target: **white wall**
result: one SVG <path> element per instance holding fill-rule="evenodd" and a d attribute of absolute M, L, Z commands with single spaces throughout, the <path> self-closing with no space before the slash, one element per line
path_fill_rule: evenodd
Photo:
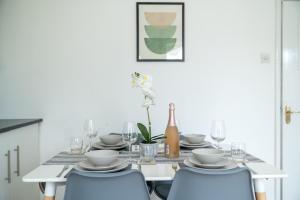
<path fill-rule="evenodd" d="M 42 117 L 44 120 L 41 131 L 41 157 L 43 161 L 68 146 L 68 138 L 72 135 L 81 134 L 84 119 L 91 118 L 96 120 L 98 130 L 102 133 L 109 131 L 120 131 L 124 120 L 146 120 L 146 113 L 140 106 L 142 98 L 139 90 L 130 87 L 130 74 L 135 71 L 144 72 L 153 75 L 154 85 L 158 95 L 157 104 L 151 111 L 155 133 L 163 133 L 167 120 L 168 103 L 174 101 L 177 107 L 176 113 L 184 133 L 190 132 L 209 133 L 210 124 L 213 119 L 225 119 L 227 127 L 227 143 L 234 141 L 246 141 L 248 150 L 252 153 L 272 163 L 274 162 L 275 80 L 275 0 L 213 0 L 209 1 L 199 0 L 186 0 L 186 26 L 186 59 L 185 63 L 150 63 L 136 62 L 136 39 L 135 0 L 43 0 L 0 0 L 0 118 L 25 118 Z M 270 53 L 271 64 L 260 64 L 260 53 Z"/>

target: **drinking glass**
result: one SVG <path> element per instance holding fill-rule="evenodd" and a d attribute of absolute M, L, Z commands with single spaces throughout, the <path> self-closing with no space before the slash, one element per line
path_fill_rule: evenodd
<path fill-rule="evenodd" d="M 239 142 L 235 142 L 231 144 L 231 156 L 233 160 L 244 162 L 246 157 L 246 147 L 245 143 Z"/>
<path fill-rule="evenodd" d="M 131 156 L 130 156 L 132 152 L 132 144 L 136 142 L 138 137 L 138 135 L 136 127 L 136 123 L 134 122 L 125 122 L 123 126 L 122 137 L 123 137 L 123 141 L 127 143 L 129 146 L 129 160 L 131 160 Z"/>
<path fill-rule="evenodd" d="M 225 128 L 225 122 L 222 120 L 215 120 L 212 122 L 211 131 L 211 138 L 216 141 L 217 141 L 217 148 L 220 148 L 220 142 L 224 141 L 226 137 Z"/>
<path fill-rule="evenodd" d="M 89 141 L 89 147 L 93 146 L 92 145 L 92 141 L 94 137 L 95 138 L 97 135 L 97 131 L 95 131 L 94 121 L 90 119 L 88 120 L 86 120 L 84 124 L 84 131 Z"/>
<path fill-rule="evenodd" d="M 78 154 L 82 152 L 83 142 L 82 138 L 80 137 L 72 137 L 70 143 L 70 149 L 71 153 Z"/>
<path fill-rule="evenodd" d="M 230 144 L 226 143 L 222 143 L 221 145 L 220 143 L 220 149 L 224 151 L 222 152 L 224 152 L 226 156 L 231 157 L 231 144 L 229 143 Z"/>

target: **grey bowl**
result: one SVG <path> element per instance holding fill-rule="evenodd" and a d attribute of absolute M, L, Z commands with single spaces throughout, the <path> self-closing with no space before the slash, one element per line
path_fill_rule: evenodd
<path fill-rule="evenodd" d="M 122 140 L 122 136 L 118 135 L 103 135 L 105 136 L 101 136 L 100 138 L 103 143 L 109 145 L 114 145 L 120 143 Z"/>
<path fill-rule="evenodd" d="M 196 149 L 192 150 L 193 156 L 200 162 L 204 164 L 212 164 L 221 161 L 224 155 L 224 151 L 218 149 L 208 148 L 198 148 L 200 149 Z"/>
<path fill-rule="evenodd" d="M 85 153 L 89 162 L 96 166 L 103 166 L 108 165 L 117 160 L 119 152 L 112 150 L 95 150 L 97 151 L 92 151 Z"/>
<path fill-rule="evenodd" d="M 199 134 L 188 134 L 184 135 L 185 140 L 189 143 L 194 144 L 199 144 L 203 142 L 206 136 L 207 135 Z"/>

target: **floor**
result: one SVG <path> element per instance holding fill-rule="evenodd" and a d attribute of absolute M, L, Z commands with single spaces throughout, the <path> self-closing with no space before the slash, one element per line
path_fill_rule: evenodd
<path fill-rule="evenodd" d="M 152 192 L 150 198 L 152 200 L 162 200 L 160 198 L 156 196 L 155 192 Z"/>

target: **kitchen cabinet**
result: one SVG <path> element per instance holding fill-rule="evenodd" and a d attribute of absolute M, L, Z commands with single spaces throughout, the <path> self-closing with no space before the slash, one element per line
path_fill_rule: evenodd
<path fill-rule="evenodd" d="M 8 131 L 0 134 L 0 200 L 39 200 L 39 195 L 38 184 L 31 184 L 22 182 L 22 177 L 33 169 L 39 166 L 39 125 L 38 123 Z"/>

